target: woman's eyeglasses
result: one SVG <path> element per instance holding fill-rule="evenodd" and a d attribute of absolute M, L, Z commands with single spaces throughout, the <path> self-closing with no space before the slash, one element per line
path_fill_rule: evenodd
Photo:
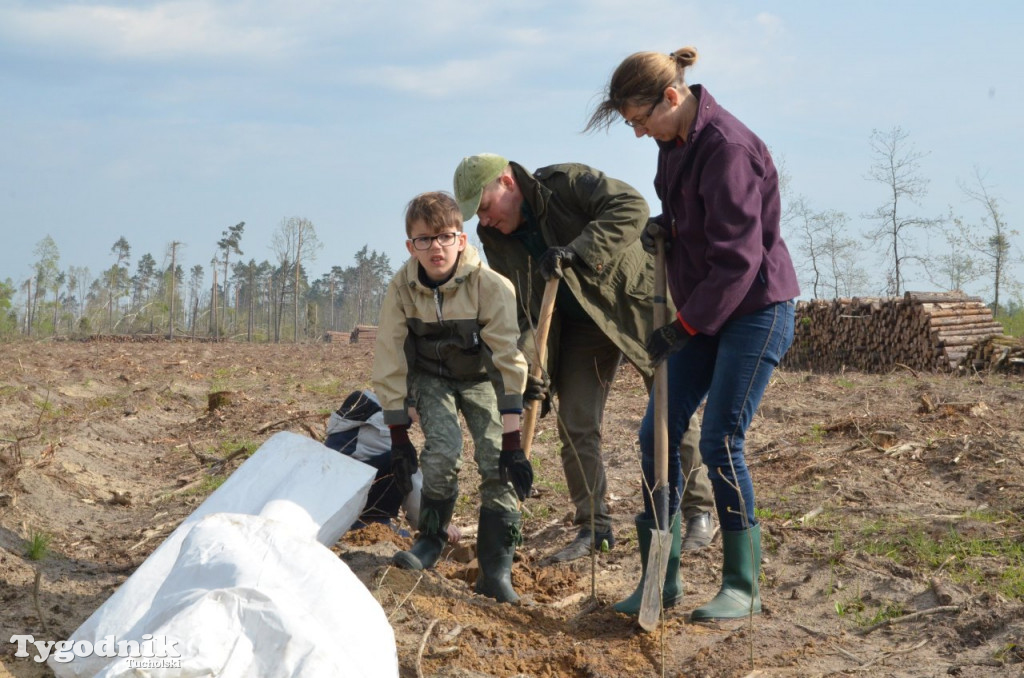
<path fill-rule="evenodd" d="M 664 95 L 654 102 L 643 117 L 642 122 L 636 120 L 624 119 L 624 124 L 631 128 L 646 127 L 646 125 L 654 111 L 661 102 Z"/>

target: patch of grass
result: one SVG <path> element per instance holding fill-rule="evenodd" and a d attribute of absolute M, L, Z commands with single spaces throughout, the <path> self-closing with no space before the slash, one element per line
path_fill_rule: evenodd
<path fill-rule="evenodd" d="M 1024 599 L 1024 543 L 1010 535 L 1003 537 L 976 537 L 960 532 L 953 526 L 941 533 L 930 532 L 916 523 L 888 520 L 869 524 L 861 530 L 859 549 L 874 555 L 888 558 L 901 565 L 934 571 L 941 569 L 956 583 L 968 582 L 987 590 L 996 591 L 1006 597 L 1018 600 Z M 990 511 L 965 514 L 965 520 L 971 519 L 992 523 L 1016 523 L 1016 521 Z"/>
<path fill-rule="evenodd" d="M 838 378 L 834 381 L 838 387 L 846 389 L 853 388 L 857 385 L 853 381 L 843 378 Z"/>
<path fill-rule="evenodd" d="M 319 395 L 327 396 L 339 399 L 339 403 L 347 392 L 341 379 L 332 379 L 321 382 L 309 382 L 305 384 L 305 388 L 308 392 Z"/>
<path fill-rule="evenodd" d="M 773 520 L 782 522 L 793 519 L 794 515 L 792 511 L 784 511 L 780 512 L 768 507 L 755 507 L 755 516 L 759 521 L 769 521 Z"/>
<path fill-rule="evenodd" d="M 456 512 L 470 512 L 474 507 L 477 498 L 469 495 L 460 493 L 456 501 Z"/>
<path fill-rule="evenodd" d="M 857 598 L 846 601 L 836 601 L 835 608 L 837 615 L 842 618 L 853 615 L 858 615 L 864 611 L 865 605 L 861 599 Z"/>
<path fill-rule="evenodd" d="M 535 435 L 535 442 L 539 442 L 550 443 L 558 440 L 558 435 L 557 430 L 553 429 L 538 430 Z"/>
<path fill-rule="evenodd" d="M 548 476 L 534 480 L 542 486 L 550 489 L 556 493 L 567 495 L 568 493 L 568 487 L 564 477 L 560 479 L 557 477 L 549 478 Z"/>
<path fill-rule="evenodd" d="M 125 396 L 117 397 L 107 395 L 103 395 L 90 399 L 85 408 L 90 412 L 98 412 L 102 410 L 114 408 L 119 408 L 123 407 L 125 400 Z"/>
<path fill-rule="evenodd" d="M 822 442 L 826 434 L 826 430 L 822 424 L 817 423 L 812 425 L 809 433 L 799 438 L 799 442 L 807 444 L 812 443 L 816 444 Z"/>
<path fill-rule="evenodd" d="M 217 442 L 216 447 L 207 450 L 211 455 L 223 458 L 241 449 L 246 450 L 245 458 L 252 454 L 260 445 L 252 439 L 230 437 Z"/>
<path fill-rule="evenodd" d="M 210 494 L 220 487 L 227 479 L 226 475 L 217 474 L 205 475 L 201 482 L 184 493 L 190 496 L 206 496 Z"/>
<path fill-rule="evenodd" d="M 552 514 L 552 508 L 547 505 L 540 504 L 532 507 L 531 510 L 533 519 L 538 520 L 547 520 Z"/>
<path fill-rule="evenodd" d="M 1024 647 L 1012 641 L 1006 643 L 998 650 L 994 654 L 994 659 L 1003 662 L 1012 663 L 1018 663 L 1024 660 Z"/>
<path fill-rule="evenodd" d="M 969 510 L 964 514 L 966 518 L 980 522 L 989 523 L 998 523 L 1006 520 L 1006 516 L 990 509 Z"/>
<path fill-rule="evenodd" d="M 842 529 L 836 529 L 833 533 L 832 542 L 828 559 L 829 564 L 833 566 L 837 566 L 841 565 L 847 549 L 844 542 Z"/>
<path fill-rule="evenodd" d="M 49 556 L 49 548 L 52 541 L 52 535 L 42 531 L 32 530 L 28 539 L 25 545 L 26 556 L 29 560 L 37 562 L 44 560 Z"/>
<path fill-rule="evenodd" d="M 899 602 L 893 601 L 888 601 L 878 608 L 870 618 L 866 618 L 864 625 L 868 626 L 872 626 L 881 622 L 903 616 L 908 613 L 905 609 Z"/>
<path fill-rule="evenodd" d="M 210 375 L 210 390 L 214 392 L 236 390 L 236 388 L 228 384 L 233 381 L 241 374 L 248 371 L 248 366 L 237 366 L 235 367 L 218 367 L 213 369 Z"/>
<path fill-rule="evenodd" d="M 905 615 L 907 612 L 900 602 L 892 601 L 884 601 L 880 606 L 874 607 L 869 605 L 869 601 L 859 591 L 848 599 L 835 601 L 834 608 L 837 614 L 841 619 L 845 619 L 862 628 L 870 627 L 885 621 Z"/>

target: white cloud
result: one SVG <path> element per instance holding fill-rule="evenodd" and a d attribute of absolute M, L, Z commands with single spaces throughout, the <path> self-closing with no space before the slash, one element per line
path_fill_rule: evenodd
<path fill-rule="evenodd" d="M 194 58 L 224 56 L 262 59 L 284 50 L 289 42 L 286 35 L 271 23 L 263 25 L 234 21 L 228 5 L 223 10 L 218 3 L 198 0 L 155 3 L 147 6 L 119 6 L 112 4 L 66 4 L 40 9 L 31 6 L 0 11 L 0 31 L 9 41 L 29 46 L 83 51 L 104 58 L 168 59 L 181 57 Z"/>
<path fill-rule="evenodd" d="M 467 94 L 478 88 L 485 86 L 492 86 L 496 83 L 495 64 L 490 60 L 453 60 L 434 65 L 412 66 L 381 66 L 365 68 L 355 73 L 352 80 L 381 89 L 389 89 L 399 92 L 436 98 L 446 97 L 458 93 Z"/>
<path fill-rule="evenodd" d="M 762 12 L 755 17 L 755 21 L 760 27 L 764 29 L 767 34 L 775 36 L 780 35 L 784 32 L 785 28 L 783 20 L 778 16 L 766 12 Z"/>

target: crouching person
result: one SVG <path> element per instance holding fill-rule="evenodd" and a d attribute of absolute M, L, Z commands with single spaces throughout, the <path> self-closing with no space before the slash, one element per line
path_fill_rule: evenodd
<path fill-rule="evenodd" d="M 420 194 L 406 207 L 407 248 L 411 257 L 390 283 L 382 306 L 376 342 L 373 380 L 392 439 L 392 471 L 399 487 L 408 492 L 413 474 L 422 466 L 423 484 L 417 537 L 411 549 L 395 554 L 395 565 L 409 569 L 429 569 L 435 565 L 448 539 L 444 527 L 450 522 L 457 499 L 462 450 L 462 433 L 458 413 L 464 416 L 474 444 L 475 460 L 479 469 L 481 502 L 477 547 L 480 572 L 475 591 L 505 603 L 520 599 L 511 584 L 511 568 L 515 547 L 521 543 L 519 501 L 529 494 L 532 483 L 532 469 L 522 450 L 519 425 L 527 379 L 527 362 L 517 346 L 519 336 L 514 289 L 509 281 L 483 264 L 475 248 L 468 244 L 457 202 L 444 191 Z M 410 424 L 418 421 L 426 442 L 419 457 L 407 434 Z M 537 385 L 525 397 L 543 397 Z"/>
<path fill-rule="evenodd" d="M 418 523 L 419 491 L 417 487 L 407 494 L 400 490 L 391 473 L 391 441 L 389 429 L 384 423 L 382 408 L 375 394 L 368 390 L 356 390 L 349 394 L 338 409 L 330 415 L 326 429 L 325 446 L 373 467 L 378 471 L 368 493 L 366 505 L 353 527 L 359 529 L 373 523 L 380 523 L 388 526 L 401 536 L 408 537 L 409 533 L 398 525 L 400 507 L 405 508 L 407 518 L 413 526 Z M 414 477 L 414 486 L 422 483 L 415 482 L 422 479 Z"/>

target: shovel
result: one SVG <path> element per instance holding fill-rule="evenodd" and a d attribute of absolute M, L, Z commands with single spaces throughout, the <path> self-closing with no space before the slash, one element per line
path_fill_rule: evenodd
<path fill-rule="evenodd" d="M 663 361 L 655 368 L 653 394 L 654 400 L 654 429 L 655 477 L 654 486 L 651 490 L 655 518 L 638 621 L 643 630 L 653 631 L 658 625 L 662 607 L 662 594 L 673 537 L 669 530 L 668 513 L 669 496 L 668 477 L 667 377 L 667 364 Z M 654 327 L 658 328 L 667 323 L 666 278 L 664 240 L 660 237 L 656 239 L 654 283 Z"/>
<path fill-rule="evenodd" d="M 539 317 L 535 333 L 535 339 L 537 350 L 537 358 L 530 373 L 534 376 L 540 378 L 543 372 L 547 351 L 547 339 L 549 332 L 560 278 L 554 276 L 546 282 L 542 299 Z M 541 401 L 531 401 L 526 407 L 522 427 L 523 454 L 529 459 L 539 411 L 541 407 Z"/>

